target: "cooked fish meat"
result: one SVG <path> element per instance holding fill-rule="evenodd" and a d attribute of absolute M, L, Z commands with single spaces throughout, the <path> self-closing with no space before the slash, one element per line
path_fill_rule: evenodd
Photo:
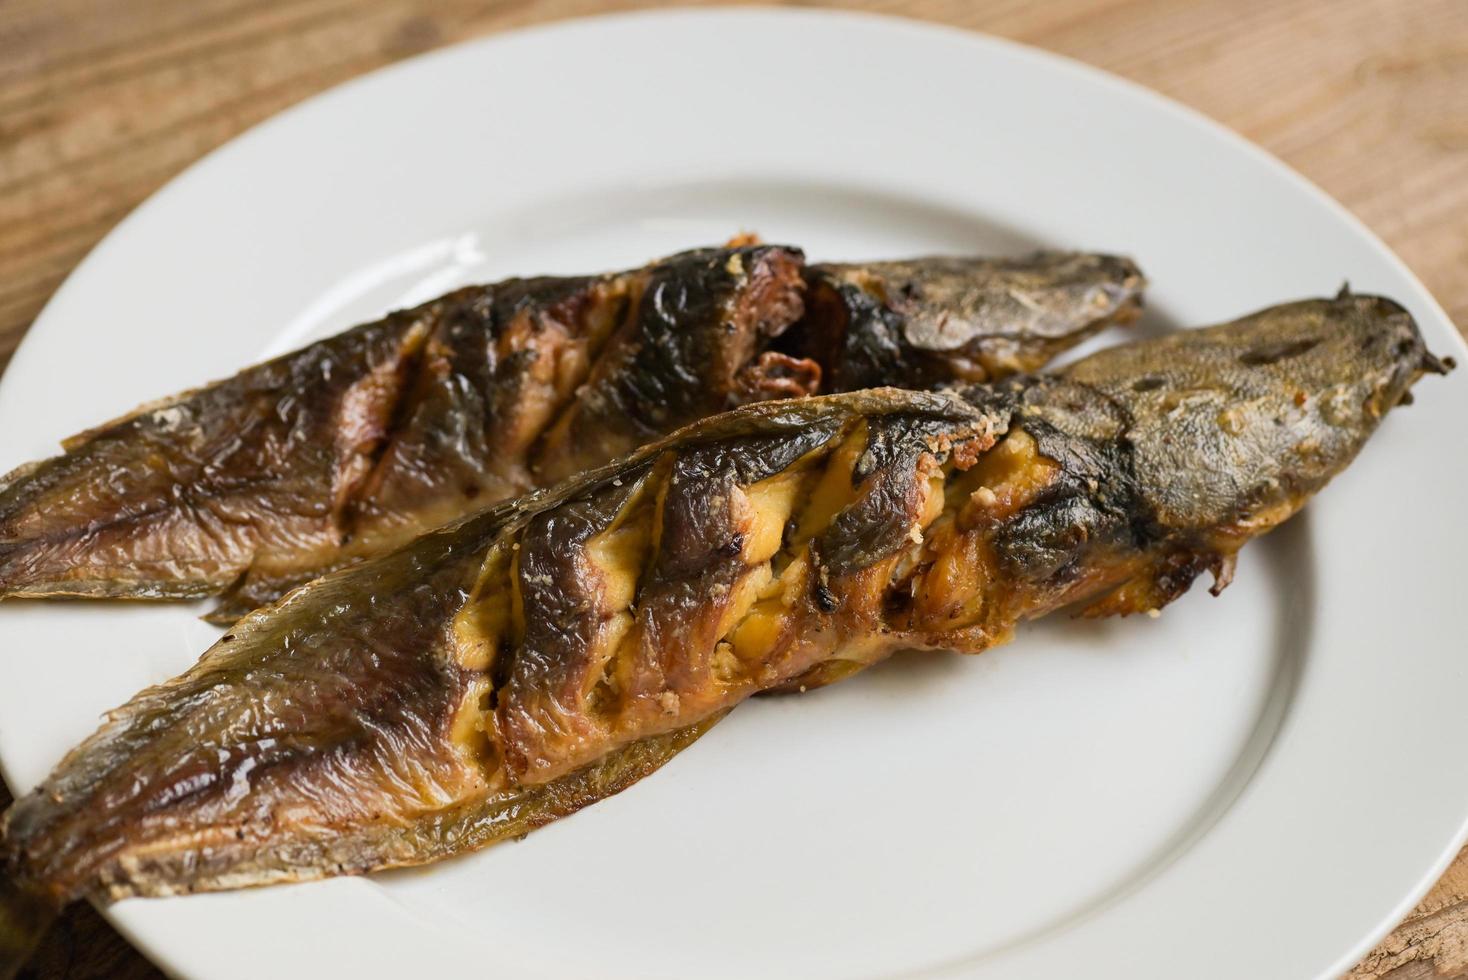
<path fill-rule="evenodd" d="M 135 696 L 7 813 L 0 827 L 10 886 L 45 903 L 233 888 L 423 863 L 515 836 L 613 793 L 655 770 L 750 694 L 832 683 L 902 648 L 982 651 L 1007 639 L 1018 622 L 1067 606 L 1100 616 L 1161 609 L 1206 569 L 1222 589 L 1241 545 L 1291 516 L 1349 461 L 1421 374 L 1446 370 L 1426 350 L 1409 314 L 1385 298 L 1345 296 L 1287 304 L 1228 324 L 1104 350 L 1058 373 L 921 393 L 887 388 L 748 406 L 699 422 L 606 467 L 435 531 L 390 554 L 329 575 L 244 618 L 184 675 Z"/>
<path fill-rule="evenodd" d="M 225 623 L 332 568 L 400 546 L 424 530 L 598 465 L 704 416 L 765 399 L 887 383 L 909 386 L 1035 369 L 1051 354 L 1138 310 L 1142 278 L 1130 261 L 1101 255 L 1043 253 L 1017 260 L 931 259 L 857 266 L 806 267 L 800 251 L 783 246 L 745 245 L 685 252 L 630 272 L 581 277 L 520 279 L 461 290 L 243 371 L 232 378 L 152 404 L 66 441 L 64 454 L 0 477 L 0 596 L 164 599 L 224 595 L 214 618 Z M 824 299 L 802 320 L 808 277 Z"/>

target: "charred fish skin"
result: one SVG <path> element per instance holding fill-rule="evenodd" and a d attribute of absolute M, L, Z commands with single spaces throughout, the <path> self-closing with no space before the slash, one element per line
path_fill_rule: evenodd
<path fill-rule="evenodd" d="M 263 579 L 330 559 L 350 533 L 356 498 L 377 475 L 379 457 L 391 452 L 387 431 L 417 387 L 432 339 L 471 319 L 488 331 L 497 306 L 491 289 L 467 289 L 321 342 L 68 440 L 67 453 L 35 465 L 0 491 L 0 587 L 7 596 L 197 597 L 225 592 L 251 571 Z M 553 286 L 552 301 L 581 288 L 619 294 L 624 284 L 587 281 Z M 507 472 L 502 492 L 519 492 L 524 482 Z M 274 567 L 256 571 L 257 562 L 273 560 Z"/>
<path fill-rule="evenodd" d="M 576 394 L 573 404 L 543 435 L 534 464 L 537 485 L 549 485 L 606 462 L 696 420 L 752 401 L 815 394 L 820 380 L 814 365 L 768 354 L 769 343 L 797 321 L 803 311 L 802 254 L 782 246 L 737 249 L 707 249 L 679 254 L 653 270 L 644 285 L 636 313 L 618 330 Z"/>
<path fill-rule="evenodd" d="M 64 762 L 44 789 L 0 818 L 5 876 L 53 907 L 84 894 L 119 898 L 132 894 L 167 895 L 310 879 L 423 862 L 515 837 L 619 791 L 662 765 L 718 719 L 714 718 L 613 752 L 566 778 L 540 787 L 517 787 L 496 776 L 493 745 L 472 722 L 486 691 L 480 672 L 465 669 L 455 655 L 453 622 L 491 541 L 524 517 L 502 506 L 452 532 L 431 533 L 384 559 L 321 579 L 308 596 L 291 596 L 270 613 L 245 617 L 187 674 L 139 694 Z M 9 846 L 44 835 L 56 846 L 49 850 Z M 85 798 L 103 812 L 76 810 L 66 802 Z"/>
<path fill-rule="evenodd" d="M 829 375 L 826 391 L 845 391 L 884 385 L 919 388 L 992 380 L 1041 368 L 1050 358 L 1110 324 L 1130 322 L 1140 314 L 1145 278 L 1132 260 L 1115 255 L 1044 251 L 1017 258 L 935 257 L 906 261 L 814 265 L 807 272 L 811 328 L 793 335 Z"/>
<path fill-rule="evenodd" d="M 708 314 L 703 322 L 684 317 L 675 324 L 703 334 L 778 331 L 799 313 L 799 289 L 787 271 L 776 287 L 736 271 L 799 266 L 799 252 L 774 245 L 683 253 L 640 270 L 594 277 L 538 278 L 465 289 L 303 349 L 77 437 L 67 454 L 24 469 L 0 488 L 0 595 L 183 598 L 229 593 L 217 617 L 226 622 L 337 565 L 396 547 L 420 532 L 535 486 L 528 459 L 560 416 L 577 409 L 578 392 L 599 355 L 618 352 L 622 321 L 647 319 L 640 301 L 650 281 L 679 294 L 683 304 Z M 724 275 L 698 275 L 712 265 Z M 689 386 L 705 379 L 685 374 Z"/>
<path fill-rule="evenodd" d="M 494 709 L 516 661 L 533 675 L 535 651 L 519 659 L 515 636 L 555 636 L 554 619 L 576 611 L 582 593 L 554 607 L 538 607 L 525 593 L 545 585 L 545 555 L 521 559 L 542 544 L 573 540 L 585 522 L 608 526 L 628 502 L 654 503 L 667 468 L 664 449 L 656 448 L 567 484 L 511 501 L 421 538 L 392 554 L 330 574 L 241 620 L 186 674 L 141 694 L 110 716 L 101 730 L 67 757 L 41 788 L 19 801 L 0 821 L 5 865 L 12 879 L 58 904 L 87 894 L 113 898 L 238 887 L 411 864 L 519 834 L 615 791 L 658 767 L 717 719 L 718 707 L 691 723 L 628 740 L 551 779 L 532 782 L 511 777 Z M 768 404 L 716 417 L 676 440 L 680 445 L 726 447 L 750 438 L 782 437 L 801 447 L 859 415 L 862 407 L 889 413 L 916 397 L 926 409 L 950 410 L 950 399 L 903 394 L 892 405 L 859 396 Z M 577 558 L 583 585 L 598 573 L 594 556 L 626 553 L 591 541 L 592 557 Z"/>
<path fill-rule="evenodd" d="M 402 545 L 416 534 L 608 460 L 698 418 L 749 402 L 822 391 L 822 366 L 801 350 L 820 348 L 828 375 L 857 383 L 829 339 L 851 322 L 866 331 L 872 301 L 859 289 L 844 294 L 866 305 L 850 316 L 829 296 L 819 314 L 801 318 L 807 284 L 799 249 L 750 244 L 685 252 L 632 272 L 584 277 L 519 279 L 457 292 L 144 409 L 68 441 L 67 454 L 21 468 L 0 481 L 0 596 L 162 599 L 224 595 L 211 619 L 225 624 L 324 572 Z M 939 358 L 910 357 L 858 372 L 875 383 L 918 384 L 971 376 L 981 361 L 990 373 L 1031 365 L 1134 308 L 1142 280 L 1125 260 L 1076 255 L 997 263 L 931 260 L 886 264 L 866 282 L 926 288 L 926 298 L 880 308 L 883 328 L 902 331 L 906 319 L 933 321 L 951 303 L 970 340 Z M 974 304 L 1006 283 L 1029 305 Z M 1128 294 L 1109 306 L 1071 300 L 1118 290 Z M 993 353 L 1012 347 L 1029 352 L 1020 358 Z M 981 324 L 974 311 L 1000 318 Z"/>
<path fill-rule="evenodd" d="M 408 411 L 401 409 L 375 468 L 354 496 L 350 532 L 333 555 L 282 571 L 272 567 L 269 555 L 259 556 L 211 618 L 226 623 L 334 567 L 397 548 L 419 533 L 556 479 L 603 463 L 655 435 L 735 403 L 732 379 L 758 374 L 761 368 L 750 360 L 762 341 L 783 331 L 801 314 L 800 251 L 782 246 L 755 245 L 687 251 L 588 289 L 582 283 L 555 278 L 510 281 L 495 288 L 491 307 L 448 322 L 429 340 Z M 663 378 L 657 399 L 636 399 L 655 385 Z M 606 392 L 629 390 L 634 397 L 608 398 Z M 485 323 L 495 346 L 485 355 Z"/>
<path fill-rule="evenodd" d="M 189 598 L 221 591 L 243 571 L 254 532 L 235 523 L 225 491 L 248 494 L 272 477 L 273 526 L 283 538 L 312 545 L 328 523 L 338 430 L 368 429 L 374 421 L 366 407 L 352 408 L 354 381 L 368 378 L 387 391 L 422 341 L 413 314 L 359 327 L 300 352 L 247 370 L 231 381 L 147 405 L 131 415 L 68 439 L 64 455 L 23 467 L 0 484 L 0 580 L 5 594 L 22 596 L 59 594 Z M 283 420 L 275 409 L 287 391 L 297 393 L 296 410 Z M 178 498 L 180 488 L 197 490 L 183 513 Z M 229 476 L 214 493 L 208 474 L 227 471 Z"/>
<path fill-rule="evenodd" d="M 1017 622 L 1066 606 L 1114 615 L 1161 608 L 1209 568 L 1225 583 L 1229 560 L 1242 544 L 1286 519 L 1348 462 L 1421 373 L 1443 371 L 1400 306 L 1372 296 L 1287 304 L 1226 325 L 1103 351 L 1057 374 L 929 393 L 885 389 L 753 405 L 697 423 L 612 465 L 441 529 L 392 554 L 330 575 L 245 618 L 186 675 L 134 698 L 4 817 L 1 850 L 14 882 L 57 903 L 84 895 L 157 895 L 304 879 L 428 861 L 492 843 L 587 804 L 656 770 L 744 698 L 763 691 L 806 688 L 845 678 L 900 648 L 981 651 L 1007 639 Z"/>

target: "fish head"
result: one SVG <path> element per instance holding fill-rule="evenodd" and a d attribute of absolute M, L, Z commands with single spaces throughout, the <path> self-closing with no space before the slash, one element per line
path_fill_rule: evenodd
<path fill-rule="evenodd" d="M 1351 461 L 1390 409 L 1410 399 L 1409 388 L 1424 373 L 1445 373 L 1452 364 L 1430 355 L 1410 313 L 1391 299 L 1345 292 L 1333 299 L 1313 299 L 1277 306 L 1226 324 L 1102 351 L 1074 365 L 1063 378 L 1101 393 L 1114 407 L 1106 416 L 1130 457 L 1131 489 L 1150 519 L 1169 533 L 1213 533 L 1231 527 L 1256 533 L 1285 519 Z"/>
<path fill-rule="evenodd" d="M 997 450 L 1025 459 L 1014 447 L 1032 446 L 1035 460 L 1028 468 L 1053 474 L 1032 502 L 999 524 L 990 542 L 1004 574 L 1027 590 L 1029 609 L 1042 611 L 1085 600 L 1087 616 L 1156 611 L 1182 594 L 1202 570 L 1213 571 L 1215 594 L 1228 584 L 1239 547 L 1287 519 L 1353 459 L 1390 409 L 1408 400 L 1410 387 L 1423 373 L 1442 373 L 1452 366 L 1430 355 L 1409 313 L 1388 298 L 1346 295 L 1280 305 L 1228 323 L 1101 350 L 1054 375 L 1021 377 L 998 386 L 978 386 L 963 394 L 968 401 L 995 396 L 1012 404 L 1011 432 Z"/>
<path fill-rule="evenodd" d="M 1110 324 L 1132 320 L 1139 313 L 1145 280 L 1135 263 L 1124 257 L 1093 253 L 1041 252 L 1016 258 L 929 257 L 902 261 L 816 266 L 809 268 L 806 330 L 815 341 L 834 391 L 887 384 L 913 388 L 986 381 L 1037 369 L 1057 354 Z"/>
<path fill-rule="evenodd" d="M 914 349 L 938 353 L 962 350 L 991 335 L 1023 335 L 1035 340 L 1064 341 L 1086 334 L 1095 322 L 1138 311 L 1144 276 L 1131 259 L 1104 253 L 1039 252 L 1015 261 L 977 258 L 938 258 L 906 263 L 875 263 L 869 267 L 899 283 L 898 294 L 888 300 L 905 311 L 904 338 Z M 994 331 L 994 323 L 1014 324 L 1004 331 Z"/>

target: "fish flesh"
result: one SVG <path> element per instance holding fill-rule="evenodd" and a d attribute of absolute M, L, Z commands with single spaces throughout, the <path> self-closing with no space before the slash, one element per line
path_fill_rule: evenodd
<path fill-rule="evenodd" d="M 0 820 L 0 851 L 10 888 L 52 906 L 85 896 L 115 899 L 242 887 L 420 864 L 516 836 L 618 791 L 659 768 L 749 695 L 837 682 L 902 648 L 979 652 L 1008 639 L 1017 623 L 1067 606 L 1089 616 L 1158 611 L 1210 570 L 1216 593 L 1228 583 L 1239 547 L 1288 518 L 1345 466 L 1422 373 L 1448 369 L 1427 351 L 1410 315 L 1387 298 L 1348 295 L 1275 307 L 1234 322 L 1106 349 L 1059 371 L 926 392 L 885 388 L 753 404 L 700 421 L 602 468 L 444 526 L 387 555 L 330 574 L 243 618 L 186 673 L 131 699 Z"/>
<path fill-rule="evenodd" d="M 224 598 L 211 617 L 224 624 L 331 569 L 399 547 L 425 530 L 604 463 L 702 417 L 760 400 L 884 384 L 915 386 L 1036 369 L 1055 352 L 1137 312 L 1144 279 L 1131 261 L 1111 256 L 1053 252 L 1006 260 L 943 258 L 863 265 L 808 266 L 798 248 L 750 244 L 683 252 L 637 270 L 595 276 L 518 279 L 464 289 L 326 339 L 208 386 L 163 400 L 65 441 L 65 453 L 0 477 L 0 597 Z M 822 297 L 807 315 L 806 292 Z"/>

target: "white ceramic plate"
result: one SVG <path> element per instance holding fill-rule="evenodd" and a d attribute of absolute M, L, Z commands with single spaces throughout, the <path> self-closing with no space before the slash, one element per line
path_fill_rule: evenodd
<path fill-rule="evenodd" d="M 753 702 L 645 784 L 522 841 L 423 871 L 234 894 L 116 905 L 111 919 L 168 970 L 199 977 L 348 976 L 647 977 L 1324 977 L 1349 965 L 1413 905 L 1462 841 L 1468 797 L 1460 756 L 1468 740 L 1468 672 L 1460 625 L 1468 382 L 1430 378 L 1306 515 L 1245 552 L 1236 584 L 1217 601 L 1199 589 L 1156 621 L 1039 624 L 985 657 L 905 657 L 813 697 Z M 990 39 L 873 17 L 749 10 L 628 16 L 564 24 L 466 44 L 371 75 L 307 102 L 210 155 L 129 217 L 76 271 L 36 323 L 0 386 L 0 467 L 51 453 L 57 438 L 156 397 L 471 280 L 617 267 L 750 228 L 826 259 L 1061 246 L 1130 252 L 1152 276 L 1150 330 L 1222 320 L 1277 301 L 1333 292 L 1343 281 L 1405 302 L 1439 354 L 1464 350 L 1440 308 L 1378 240 L 1306 182 L 1228 132 L 1150 93 L 1073 63 Z M 113 704 L 185 667 L 212 639 L 194 608 L 11 603 L 0 609 L 0 758 L 12 786 L 32 786 Z"/>

